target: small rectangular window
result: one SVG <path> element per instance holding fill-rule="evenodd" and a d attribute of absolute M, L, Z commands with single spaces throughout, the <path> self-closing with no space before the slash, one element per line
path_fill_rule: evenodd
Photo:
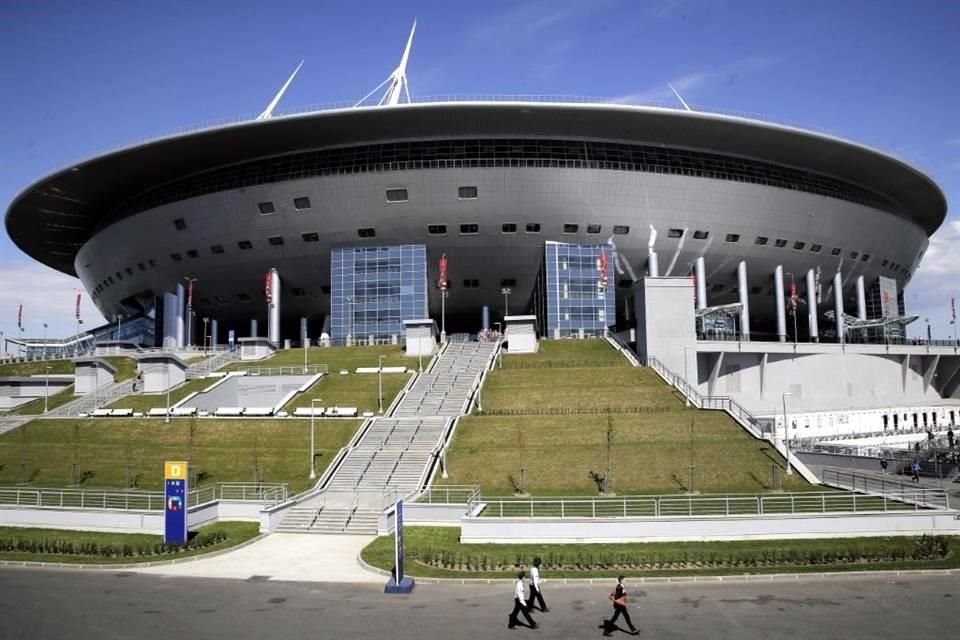
<path fill-rule="evenodd" d="M 684 234 L 684 229 L 676 228 L 671 228 L 668 232 L 668 238 L 682 238 Z"/>
<path fill-rule="evenodd" d="M 242 250 L 248 250 L 252 249 L 252 244 L 249 240 L 245 240 L 243 241 L 239 241 L 238 244 L 238 248 Z"/>
<path fill-rule="evenodd" d="M 311 208 L 311 202 L 309 197 L 298 197 L 294 199 L 294 205 L 296 210 L 306 210 Z"/>
<path fill-rule="evenodd" d="M 428 225 L 428 233 L 431 235 L 446 235 L 447 231 L 446 225 L 442 224 L 434 224 L 432 225 Z"/>
<path fill-rule="evenodd" d="M 478 196 L 478 190 L 476 186 L 460 186 L 458 189 L 458 195 L 459 199 L 476 199 Z"/>
<path fill-rule="evenodd" d="M 753 295 L 757 295 L 761 293 L 762 291 L 762 286 L 752 286 L 754 287 L 750 287 L 750 294 Z"/>
<path fill-rule="evenodd" d="M 527 223 L 525 227 L 526 233 L 540 233 L 541 227 L 540 223 Z"/>
<path fill-rule="evenodd" d="M 295 297 L 301 297 L 305 296 L 305 291 L 303 288 L 299 287 L 293 287 L 291 290 L 292 295 Z"/>
<path fill-rule="evenodd" d="M 836 256 L 840 255 L 841 251 L 842 251 L 841 248 L 834 248 L 831 250 L 831 254 L 832 256 Z"/>
<path fill-rule="evenodd" d="M 517 223 L 502 223 L 502 233 L 517 233 Z"/>
<path fill-rule="evenodd" d="M 768 237 L 762 236 L 758 236 L 755 240 L 755 245 L 766 245 L 768 242 Z"/>
<path fill-rule="evenodd" d="M 272 236 L 268 238 L 268 243 L 272 246 L 279 246 L 284 244 L 284 239 L 280 236 Z"/>
<path fill-rule="evenodd" d="M 819 253 L 822 249 L 822 245 L 820 244 L 816 244 L 816 243 L 811 245 L 810 250 L 810 251 L 814 253 Z"/>
<path fill-rule="evenodd" d="M 331 289 L 330 285 L 322 285 L 321 288 L 321 292 L 324 294 L 330 294 Z"/>
<path fill-rule="evenodd" d="M 578 224 L 566 223 L 563 226 L 563 233 L 568 234 L 574 234 L 578 232 Z"/>
<path fill-rule="evenodd" d="M 173 261 L 178 262 L 182 260 L 182 258 L 181 254 L 177 253 L 173 253 L 169 255 Z"/>
<path fill-rule="evenodd" d="M 156 268 L 157 264 L 156 260 L 154 259 L 149 259 L 148 262 L 151 268 Z"/>
<path fill-rule="evenodd" d="M 851 260 L 856 260 L 859 256 L 859 252 L 855 251 L 851 251 L 849 255 Z"/>
<path fill-rule="evenodd" d="M 587 234 L 599 234 L 601 231 L 601 225 L 597 224 L 589 224 L 587 227 Z"/>
<path fill-rule="evenodd" d="M 359 238 L 372 238 L 376 236 L 375 229 L 373 228 L 361 228 L 357 230 Z"/>
<path fill-rule="evenodd" d="M 114 280 L 112 276 L 109 276 L 108 279 L 109 284 L 112 285 L 114 284 Z"/>
<path fill-rule="evenodd" d="M 882 267 L 887 267 L 889 263 L 889 260 L 885 259 L 882 262 Z"/>
<path fill-rule="evenodd" d="M 693 235 L 694 239 L 699 240 L 706 240 L 709 236 L 709 231 L 703 230 L 695 230 Z"/>
<path fill-rule="evenodd" d="M 316 232 L 306 232 L 301 234 L 302 240 L 305 242 L 319 242 L 319 234 Z"/>
<path fill-rule="evenodd" d="M 214 245 L 210 247 L 212 253 L 215 254 L 223 254 L 225 251 L 223 246 L 221 245 Z"/>
<path fill-rule="evenodd" d="M 787 239 L 777 238 L 774 243 L 776 248 L 782 248 L 786 246 L 787 244 Z"/>
<path fill-rule="evenodd" d="M 861 256 L 861 261 L 864 262 L 868 262 L 870 259 L 870 254 L 863 254 L 862 258 Z"/>
<path fill-rule="evenodd" d="M 261 215 L 266 215 L 275 213 L 275 208 L 273 202 L 260 202 L 258 205 L 259 211 Z"/>
<path fill-rule="evenodd" d="M 515 278 L 504 278 L 500 280 L 500 287 L 515 287 L 517 282 Z"/>
<path fill-rule="evenodd" d="M 794 241 L 793 249 L 798 251 L 804 249 L 805 245 L 805 242 L 800 241 L 796 241 L 795 243 Z"/>
<path fill-rule="evenodd" d="M 738 242 L 740 238 L 739 234 L 728 233 L 727 235 L 726 233 L 725 241 L 729 243 L 734 243 Z"/>
<path fill-rule="evenodd" d="M 122 274 L 119 271 L 115 274 L 118 280 L 122 280 L 123 278 Z"/>
<path fill-rule="evenodd" d="M 188 257 L 194 259 L 199 257 L 199 252 L 195 249 L 191 249 L 186 252 Z"/>
<path fill-rule="evenodd" d="M 620 235 L 625 235 L 630 233 L 630 227 L 626 225 L 613 225 L 613 234 Z"/>
<path fill-rule="evenodd" d="M 408 191 L 404 188 L 395 188 L 386 190 L 386 198 L 388 202 L 396 203 L 401 202 L 408 202 Z"/>
<path fill-rule="evenodd" d="M 181 231 L 186 229 L 187 227 L 185 220 L 186 219 L 180 218 L 174 220 L 174 223 L 176 230 Z"/>
<path fill-rule="evenodd" d="M 460 225 L 460 235 L 468 235 L 477 234 L 479 230 L 479 225 L 476 223 L 466 223 Z"/>
<path fill-rule="evenodd" d="M 479 288 L 479 279 L 464 279 L 463 284 L 464 288 Z"/>

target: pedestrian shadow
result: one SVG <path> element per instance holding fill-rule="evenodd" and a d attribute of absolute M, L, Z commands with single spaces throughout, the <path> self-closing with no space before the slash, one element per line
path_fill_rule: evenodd
<path fill-rule="evenodd" d="M 602 630 L 604 636 L 610 636 L 614 631 L 618 631 L 626 635 L 635 636 L 639 634 L 640 629 L 638 627 L 636 631 L 632 632 L 627 629 L 621 628 L 616 623 L 612 624 L 609 619 L 604 619 L 600 626 L 597 627 Z"/>

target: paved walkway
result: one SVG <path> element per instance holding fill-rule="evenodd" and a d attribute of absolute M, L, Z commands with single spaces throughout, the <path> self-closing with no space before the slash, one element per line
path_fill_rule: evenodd
<path fill-rule="evenodd" d="M 306 582 L 371 583 L 384 584 L 384 576 L 363 569 L 357 559 L 362 549 L 377 536 L 336 535 L 270 534 L 261 540 L 237 550 L 214 557 L 136 570 L 137 573 L 189 577 L 293 581 Z"/>

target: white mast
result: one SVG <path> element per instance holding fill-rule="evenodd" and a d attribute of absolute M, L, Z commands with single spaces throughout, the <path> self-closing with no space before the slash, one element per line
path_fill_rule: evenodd
<path fill-rule="evenodd" d="M 353 106 L 360 106 L 372 95 L 386 85 L 389 85 L 378 103 L 382 106 L 391 106 L 399 104 L 403 95 L 409 104 L 410 98 L 406 69 L 408 62 L 416 27 L 415 19 L 399 65 L 387 78 Z"/>
<path fill-rule="evenodd" d="M 669 83 L 667 83 L 669 87 L 676 97 L 680 102 L 684 108 L 684 109 L 688 111 L 693 111 L 689 106 L 684 100 L 673 86 Z"/>
<path fill-rule="evenodd" d="M 262 120 L 271 118 L 274 109 L 281 99 L 296 75 L 302 66 L 304 61 L 302 59 L 296 68 L 266 108 L 257 118 L 257 120 Z"/>

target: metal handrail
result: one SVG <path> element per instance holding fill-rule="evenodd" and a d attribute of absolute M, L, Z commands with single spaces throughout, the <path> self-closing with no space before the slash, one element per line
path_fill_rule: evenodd
<path fill-rule="evenodd" d="M 305 373 L 303 365 L 297 365 L 274 367 L 259 367 L 239 368 L 235 371 L 242 371 L 252 376 L 288 375 L 329 374 L 328 365 L 324 364 L 318 365 L 308 365 Z"/>
<path fill-rule="evenodd" d="M 827 467 L 821 474 L 821 479 L 825 484 L 869 495 L 887 497 L 911 503 L 917 508 L 949 510 L 949 493 L 942 489 L 932 488 L 917 484 L 904 482 L 895 478 L 878 477 L 841 469 Z"/>
<path fill-rule="evenodd" d="M 37 507 L 157 511 L 164 509 L 165 495 L 161 491 L 117 490 L 103 490 L 30 487 L 19 486 L 15 487 L 0 487 L 0 505 Z M 191 490 L 188 495 L 188 504 L 194 506 L 218 500 L 233 500 L 276 504 L 287 497 L 287 483 L 218 483 Z"/>

